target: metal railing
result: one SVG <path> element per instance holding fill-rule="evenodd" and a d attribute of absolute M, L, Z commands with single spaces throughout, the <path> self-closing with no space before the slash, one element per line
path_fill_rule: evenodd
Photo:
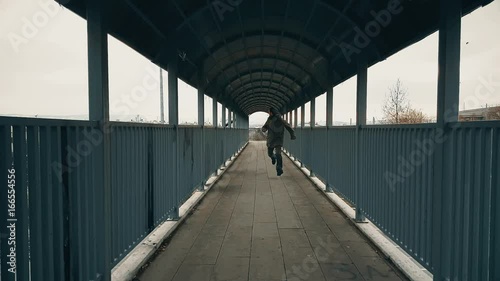
<path fill-rule="evenodd" d="M 0 174 L 3 182 L 10 185 L 0 188 L 0 225 L 1 239 L 0 248 L 2 268 L 2 280 L 14 280 L 14 275 L 5 269 L 11 259 L 15 259 L 17 280 L 46 280 L 97 280 L 105 274 L 99 271 L 104 261 L 114 266 L 149 233 L 162 222 L 170 218 L 175 218 L 175 210 L 218 169 L 225 160 L 242 148 L 248 139 L 248 129 L 222 129 L 195 127 L 176 127 L 165 125 L 118 123 L 112 122 L 106 132 L 110 136 L 111 182 L 111 243 L 109 247 L 113 260 L 103 261 L 96 241 L 100 239 L 104 228 L 102 216 L 105 205 L 101 191 L 96 189 L 96 169 L 94 148 L 104 139 L 97 122 L 0 117 Z M 13 238 L 16 242 L 15 258 L 8 256 Z M 7 182 L 15 176 L 15 182 Z M 15 227 L 7 228 L 15 223 Z"/>
<path fill-rule="evenodd" d="M 429 269 L 431 268 L 432 254 L 431 250 L 432 240 L 432 195 L 434 159 L 430 150 L 428 154 L 423 150 L 421 144 L 431 140 L 435 132 L 435 128 L 425 126 L 409 127 L 364 127 L 360 133 L 360 178 L 359 205 L 362 209 L 364 215 L 368 218 L 411 255 Z"/>
<path fill-rule="evenodd" d="M 325 128 L 297 128 L 297 140 L 292 142 L 286 139 L 285 148 L 305 166 L 311 170 L 337 193 L 358 209 L 388 236 L 432 273 L 438 269 L 455 280 L 498 280 L 500 273 L 497 265 L 500 260 L 500 208 L 496 206 L 500 200 L 500 122 L 476 122 L 472 123 L 452 123 L 442 130 L 435 124 L 388 126 L 339 127 Z M 452 188 L 442 188 L 443 184 Z M 356 174 L 359 181 L 356 187 Z"/>
<path fill-rule="evenodd" d="M 441 171 L 442 175 L 442 182 L 453 186 L 453 192 L 441 194 L 441 221 L 436 224 L 441 226 L 441 236 L 442 249 L 441 270 L 456 279 L 463 280 L 500 280 L 500 271 L 499 267 L 500 257 L 500 209 L 498 205 L 500 201 L 500 122 L 477 122 L 473 123 L 456 123 L 450 124 L 450 129 L 444 134 L 444 164 Z M 442 200 L 447 197 L 451 200 Z"/>

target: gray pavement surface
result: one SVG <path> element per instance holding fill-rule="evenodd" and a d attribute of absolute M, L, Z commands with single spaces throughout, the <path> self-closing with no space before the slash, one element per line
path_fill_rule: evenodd
<path fill-rule="evenodd" d="M 267 156 L 265 142 L 251 142 L 229 170 L 225 173 L 159 254 L 137 278 L 141 281 L 288 281 L 310 280 L 314 281 L 349 280 L 405 280 L 403 275 L 386 262 L 341 212 L 321 194 L 287 157 L 283 157 L 284 161 L 284 174 L 277 178 L 275 168 Z"/>

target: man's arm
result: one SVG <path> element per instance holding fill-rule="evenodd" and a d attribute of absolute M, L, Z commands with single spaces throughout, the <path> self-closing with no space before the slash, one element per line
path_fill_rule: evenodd
<path fill-rule="evenodd" d="M 283 123 L 286 129 L 289 133 L 291 137 L 292 140 L 296 139 L 295 133 L 293 129 L 289 123 L 285 120 L 282 117 L 281 120 Z"/>
<path fill-rule="evenodd" d="M 267 132 L 268 128 L 268 124 L 269 120 L 268 119 L 261 129 L 263 132 Z"/>

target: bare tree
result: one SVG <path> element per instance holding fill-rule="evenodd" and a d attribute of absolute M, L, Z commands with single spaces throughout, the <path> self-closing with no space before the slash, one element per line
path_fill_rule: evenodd
<path fill-rule="evenodd" d="M 389 87 L 389 93 L 386 97 L 385 103 L 383 106 L 384 118 L 388 123 L 393 124 L 399 124 L 401 115 L 406 112 L 409 108 L 409 103 L 407 97 L 407 89 L 403 87 L 399 77 L 393 87 Z"/>
<path fill-rule="evenodd" d="M 386 122 L 390 124 L 409 124 L 426 123 L 430 121 L 430 118 L 424 114 L 421 110 L 419 110 L 412 108 L 408 99 L 407 90 L 403 85 L 399 78 L 394 85 L 389 88 L 389 93 L 386 97 L 386 100 L 383 106 L 384 117 Z"/>
<path fill-rule="evenodd" d="M 493 107 L 489 108 L 489 109 L 487 113 L 487 120 L 500 120 L 500 106 L 495 106 L 497 107 Z"/>
<path fill-rule="evenodd" d="M 409 107 L 407 111 L 402 113 L 399 118 L 399 123 L 404 124 L 415 124 L 426 123 L 430 122 L 430 118 L 426 115 L 420 110 L 414 109 Z"/>

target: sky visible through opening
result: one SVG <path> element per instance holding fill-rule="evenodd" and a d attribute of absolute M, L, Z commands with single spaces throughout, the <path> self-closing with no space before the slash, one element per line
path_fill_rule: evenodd
<path fill-rule="evenodd" d="M 21 116 L 45 118 L 88 119 L 88 90 L 86 21 L 58 5 L 52 0 L 42 0 L 24 1 L 0 0 L 0 79 L 1 91 L 0 116 Z M 462 49 L 460 99 L 460 110 L 500 105 L 500 39 L 496 31 L 500 25 L 500 0 L 496 1 L 464 17 L 462 21 Z M 407 90 L 412 107 L 419 109 L 432 118 L 436 116 L 438 56 L 438 32 L 428 37 L 370 68 L 368 72 L 368 95 L 367 124 L 383 119 L 382 107 L 389 88 L 399 79 Z M 112 120 L 139 122 L 161 122 L 160 96 L 161 88 L 160 69 L 129 47 L 109 35 L 110 116 Z M 334 125 L 348 125 L 355 122 L 356 76 L 334 88 Z M 194 124 L 198 121 L 197 90 L 179 80 L 179 119 L 181 124 Z M 316 123 L 323 126 L 326 122 L 326 99 L 324 94 L 316 99 Z M 168 74 L 163 69 L 164 117 L 168 123 Z M 205 124 L 213 124 L 212 99 L 205 96 Z M 257 126 L 265 122 L 268 113 L 259 112 L 250 116 L 250 126 Z M 221 122 L 220 103 L 217 121 Z M 304 119 L 309 122 L 310 116 Z"/>

